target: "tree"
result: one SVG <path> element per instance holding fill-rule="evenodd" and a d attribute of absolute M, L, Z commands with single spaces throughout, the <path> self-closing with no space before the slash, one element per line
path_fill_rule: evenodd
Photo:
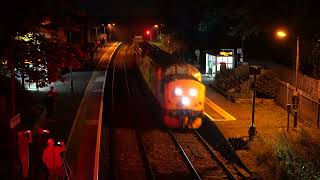
<path fill-rule="evenodd" d="M 24 77 L 24 73 L 29 79 L 29 82 L 35 82 L 37 85 L 37 87 L 42 87 L 48 85 L 48 83 L 54 82 L 62 79 L 59 73 L 59 69 L 73 67 L 71 68 L 75 69 L 80 67 L 80 60 L 83 59 L 83 53 L 79 45 L 75 44 L 69 44 L 65 42 L 59 40 L 55 38 L 50 38 L 46 37 L 43 33 L 35 31 L 36 32 L 30 32 L 16 37 L 17 44 L 16 53 L 16 67 L 20 76 Z"/>
<path fill-rule="evenodd" d="M 44 1 L 38 0 L 25 1 L 11 0 L 2 3 L 0 7 L 0 21 L 1 25 L 0 32 L 0 44 L 1 68 L 10 69 L 11 83 L 10 93 L 11 99 L 11 118 L 16 114 L 16 94 L 15 69 L 16 62 L 15 59 L 14 50 L 17 49 L 16 42 L 13 37 L 17 35 L 16 32 L 21 32 L 22 34 L 30 31 L 33 27 L 38 25 L 44 17 L 56 14 L 63 14 L 61 10 L 69 6 L 62 6 L 61 3 L 70 2 L 72 1 L 54 0 L 48 0 Z M 1 157 L 5 166 L 0 166 L 0 167 L 6 174 L 0 174 L 5 179 L 20 179 L 16 176 L 18 175 L 16 148 L 8 148 L 3 150 L 2 154 L 6 157 Z M 0 117 L 1 128 L 2 126 L 1 132 L 5 133 L 2 135 L 8 144 L 8 147 L 16 147 L 16 139 L 10 129 L 8 119 L 10 117 L 8 112 L 8 118 L 4 118 Z M 2 76 L 6 75 L 8 71 L 1 69 L 0 75 Z M 4 147 L 6 147 L 4 143 Z"/>

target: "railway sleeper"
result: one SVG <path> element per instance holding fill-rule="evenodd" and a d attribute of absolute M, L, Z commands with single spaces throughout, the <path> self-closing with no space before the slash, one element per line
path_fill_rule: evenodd
<path fill-rule="evenodd" d="M 194 145 L 190 144 L 186 146 L 190 149 L 190 150 L 194 156 L 194 157 L 199 158 L 204 158 L 205 157 L 203 152 L 201 152 L 201 151 L 194 147 Z"/>

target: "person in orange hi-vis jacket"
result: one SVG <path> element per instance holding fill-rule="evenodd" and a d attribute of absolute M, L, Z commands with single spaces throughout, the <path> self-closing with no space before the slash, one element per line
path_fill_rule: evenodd
<path fill-rule="evenodd" d="M 42 157 L 43 162 L 45 163 L 48 169 L 49 173 L 49 180 L 53 180 L 57 177 L 61 179 L 65 176 L 62 159 L 60 155 L 61 153 L 65 151 L 65 147 L 64 142 L 61 142 L 60 145 L 56 146 L 54 144 L 54 140 L 52 139 L 48 139 L 48 145 L 44 151 Z"/>

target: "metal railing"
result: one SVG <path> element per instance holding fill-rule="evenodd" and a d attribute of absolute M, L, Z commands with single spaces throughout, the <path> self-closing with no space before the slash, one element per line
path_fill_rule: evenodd
<path fill-rule="evenodd" d="M 299 121 L 303 122 L 303 124 L 308 126 L 311 127 L 315 127 L 313 126 L 319 127 L 320 113 L 320 101 L 315 99 L 305 92 L 300 89 L 298 89 L 298 95 L 299 99 L 298 112 Z M 276 100 L 281 106 L 286 107 L 286 105 L 291 103 L 291 99 L 296 88 L 292 85 L 283 81 L 279 80 L 280 84 L 278 95 L 277 94 Z"/>

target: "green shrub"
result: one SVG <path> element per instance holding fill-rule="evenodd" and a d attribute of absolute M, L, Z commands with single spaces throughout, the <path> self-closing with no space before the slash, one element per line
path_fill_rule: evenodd
<path fill-rule="evenodd" d="M 264 137 L 258 136 L 257 137 L 250 146 L 255 156 L 257 161 L 257 165 L 262 165 L 268 168 L 269 173 L 273 175 L 275 179 L 320 179 L 320 172 L 318 152 L 319 148 L 318 143 L 311 143 L 313 139 L 308 132 L 303 129 L 293 132 L 289 134 L 285 132 L 277 132 L 272 137 L 268 136 Z M 302 151 L 304 148 L 313 152 L 313 153 Z"/>
<path fill-rule="evenodd" d="M 257 78 L 256 85 L 257 97 L 268 98 L 275 98 L 276 95 L 279 87 L 279 83 L 276 77 L 275 73 L 274 73 L 270 70 L 263 70 L 261 74 Z"/>
<path fill-rule="evenodd" d="M 232 90 L 232 92 L 236 92 L 234 93 L 238 95 L 241 94 L 247 94 L 250 89 L 250 82 L 248 82 L 249 78 L 249 73 L 248 66 L 240 66 L 240 67 L 233 69 L 227 69 L 216 74 L 214 83 L 213 85 L 225 91 L 226 92 Z"/>

